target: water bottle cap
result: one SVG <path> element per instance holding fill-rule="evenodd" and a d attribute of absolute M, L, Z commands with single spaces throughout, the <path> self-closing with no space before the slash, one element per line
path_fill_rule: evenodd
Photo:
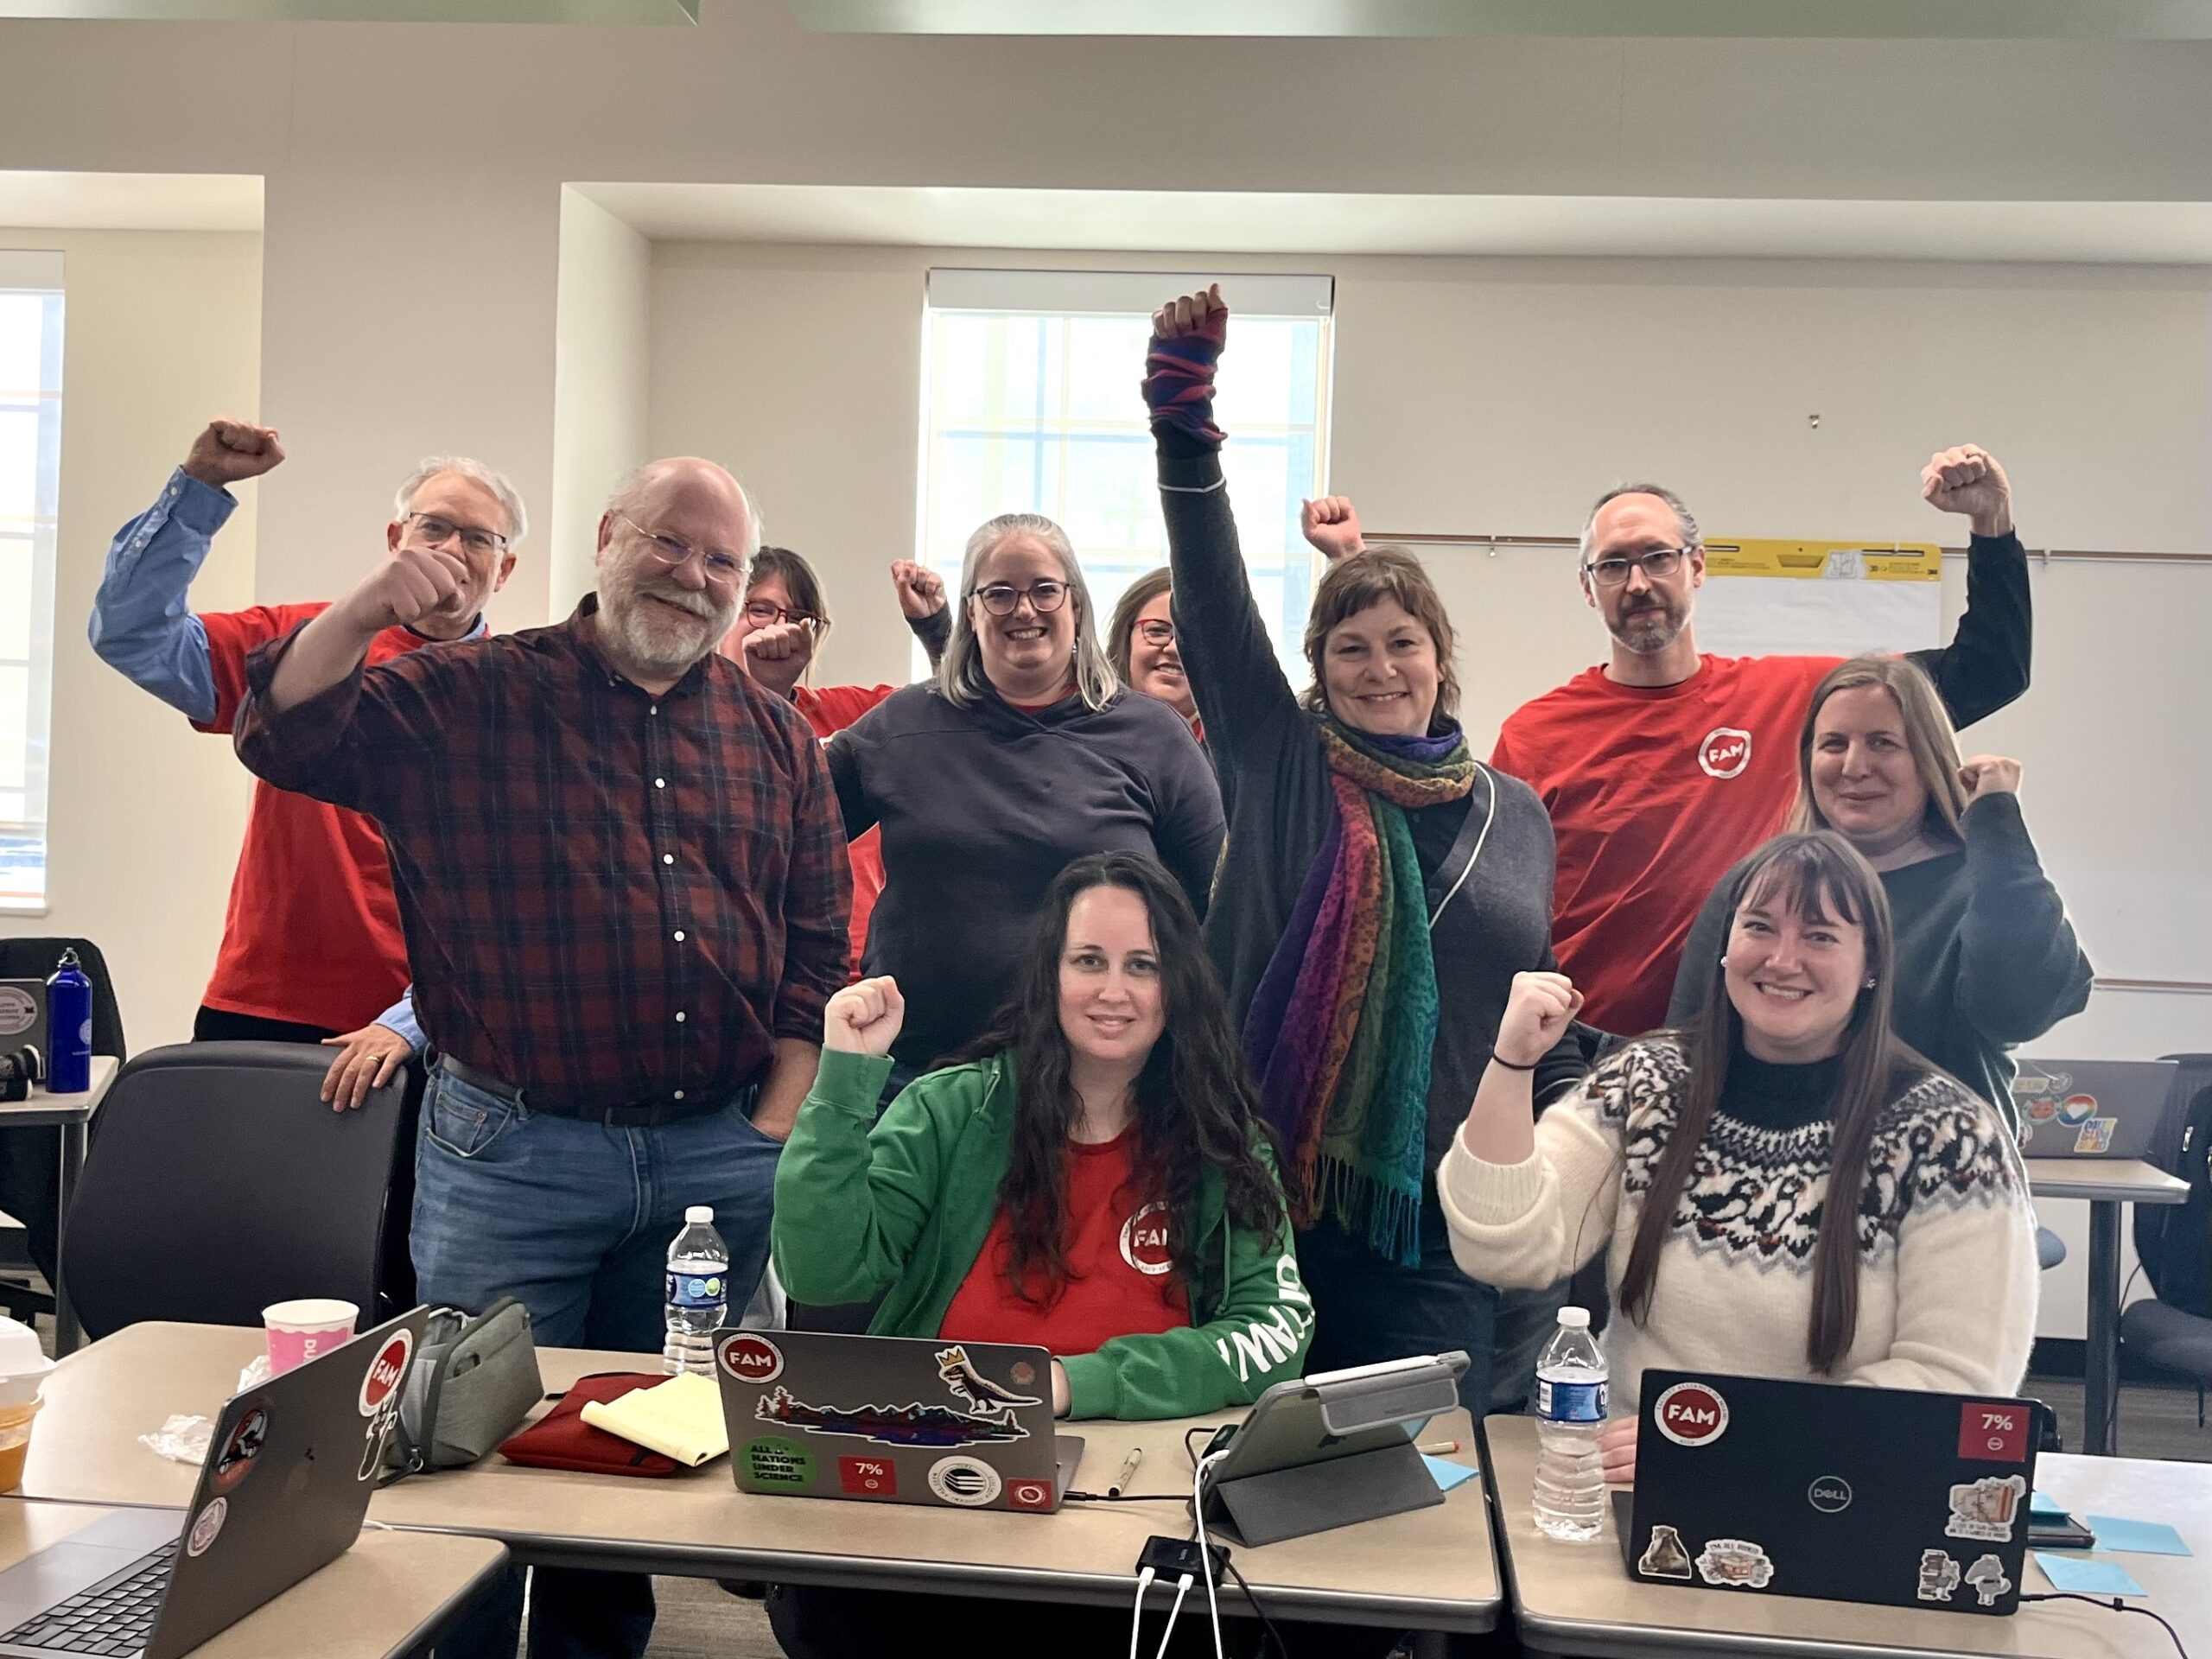
<path fill-rule="evenodd" d="M 714 1219 L 714 1209 L 709 1205 L 691 1205 L 685 1210 L 685 1219 L 688 1224 L 711 1224 Z"/>
<path fill-rule="evenodd" d="M 1586 1330 L 1590 1324 L 1590 1315 L 1588 1310 L 1573 1305 L 1560 1307 L 1557 1316 L 1558 1325 L 1567 1328 Z"/>

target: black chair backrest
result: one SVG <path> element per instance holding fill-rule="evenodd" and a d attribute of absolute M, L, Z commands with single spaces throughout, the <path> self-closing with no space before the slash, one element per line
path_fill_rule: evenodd
<path fill-rule="evenodd" d="M 29 937 L 0 939 L 0 979 L 46 979 L 52 975 L 64 950 L 73 949 L 92 988 L 92 1053 L 127 1058 L 122 1020 L 110 970 L 99 947 L 89 940 L 59 937 Z"/>
<path fill-rule="evenodd" d="M 97 1112 L 89 1158 L 66 1224 L 64 1268 L 72 1303 L 94 1338 L 143 1320 L 257 1325 L 269 1303 L 300 1297 L 339 1297 L 360 1307 L 363 1329 L 374 1319 L 393 1158 L 401 1128 L 405 1069 L 357 1110 L 334 1113 L 318 1096 L 331 1055 L 318 1046 L 263 1041 L 177 1045 L 148 1052 L 124 1066 Z"/>

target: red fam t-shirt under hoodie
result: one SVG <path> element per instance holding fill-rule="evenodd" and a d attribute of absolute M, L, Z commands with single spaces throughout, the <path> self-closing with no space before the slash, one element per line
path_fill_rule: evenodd
<path fill-rule="evenodd" d="M 1561 969 L 1586 995 L 1582 1020 L 1608 1033 L 1633 1036 L 1662 1027 L 1680 957 L 1694 918 L 1718 880 L 1743 856 L 1779 831 L 1796 794 L 1796 744 L 1813 689 L 1842 658 L 1786 656 L 1736 658 L 1704 655 L 1692 677 L 1672 686 L 1648 688 L 1618 684 L 1596 666 L 1515 712 L 1503 728 L 1491 764 L 1532 785 L 1552 818 L 1555 836 L 1554 947 Z"/>
<path fill-rule="evenodd" d="M 1141 1202 L 1134 1194 L 1136 1128 L 1135 1125 L 1110 1142 L 1069 1145 L 1066 1217 L 1068 1281 L 1058 1291 L 1027 1301 L 1016 1294 L 1009 1281 L 1009 1217 L 1002 1205 L 980 1253 L 946 1311 L 938 1335 L 944 1339 L 1042 1346 L 1056 1355 L 1092 1354 L 1114 1337 L 1164 1332 L 1190 1325 L 1187 1295 L 1171 1268 L 1166 1204 Z"/>

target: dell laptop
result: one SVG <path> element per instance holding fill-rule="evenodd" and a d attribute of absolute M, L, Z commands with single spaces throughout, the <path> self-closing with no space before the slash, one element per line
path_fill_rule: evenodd
<path fill-rule="evenodd" d="M 169 1510 L 121 1510 L 0 1573 L 0 1656 L 88 1654 L 121 1659 L 177 1659 L 338 1557 L 355 1541 L 378 1480 L 410 1366 L 423 1336 L 429 1310 L 421 1307 L 231 1400 L 218 1418 L 193 1500 L 182 1516 Z"/>
<path fill-rule="evenodd" d="M 1652 1370 L 1643 1374 L 1634 1492 L 1616 1494 L 1617 1521 L 1629 1571 L 1636 1580 L 1755 1595 L 1792 1595 L 1993 1616 L 2018 1609 L 2043 1408 L 2021 1398 L 1941 1394 Z"/>
<path fill-rule="evenodd" d="M 2181 1087 L 2179 1066 L 2170 1061 L 2023 1060 L 2011 1090 L 2020 1122 L 2019 1144 L 2024 1156 L 2058 1159 L 2092 1158 L 2139 1160 L 2149 1156 L 2163 1116 Z"/>
<path fill-rule="evenodd" d="M 1082 1454 L 1082 1439 L 1056 1433 L 1051 1399 L 1051 1356 L 1041 1347 L 811 1332 L 745 1331 L 723 1334 L 716 1344 L 718 1375 L 736 1484 L 744 1492 L 1033 1512 L 1057 1510 Z"/>

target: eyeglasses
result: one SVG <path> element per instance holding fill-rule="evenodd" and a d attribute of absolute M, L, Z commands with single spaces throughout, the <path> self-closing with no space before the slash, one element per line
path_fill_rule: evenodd
<path fill-rule="evenodd" d="M 794 623 L 813 632 L 820 626 L 821 619 L 816 614 L 806 611 L 785 607 L 766 600 L 749 600 L 743 605 L 743 616 L 755 626 L 766 626 L 782 622 Z"/>
<path fill-rule="evenodd" d="M 402 522 L 413 524 L 428 545 L 435 546 L 457 536 L 467 552 L 481 555 L 503 550 L 509 544 L 507 537 L 481 527 L 461 525 L 437 515 L 422 512 L 409 512 Z"/>
<path fill-rule="evenodd" d="M 1134 632 L 1148 644 L 1157 647 L 1163 647 L 1174 643 L 1177 632 L 1172 622 L 1154 619 L 1139 621 Z"/>
<path fill-rule="evenodd" d="M 1583 568 L 1598 585 L 1611 588 L 1626 584 L 1633 569 L 1640 566 L 1649 579 L 1656 582 L 1673 576 L 1694 549 L 1687 546 L 1652 550 L 1636 556 L 1611 556 L 1592 562 Z"/>
<path fill-rule="evenodd" d="M 725 585 L 735 583 L 742 575 L 745 563 L 739 556 L 723 550 L 702 550 L 672 535 L 648 531 L 623 512 L 615 515 L 643 540 L 645 550 L 664 564 L 671 568 L 679 567 L 696 556 L 700 557 L 709 580 Z"/>
<path fill-rule="evenodd" d="M 1005 583 L 995 583 L 975 591 L 973 596 L 981 601 L 988 613 L 997 616 L 1011 615 L 1025 596 L 1039 614 L 1058 611 L 1065 601 L 1070 589 L 1066 582 L 1048 579 L 1035 582 L 1024 589 Z"/>

